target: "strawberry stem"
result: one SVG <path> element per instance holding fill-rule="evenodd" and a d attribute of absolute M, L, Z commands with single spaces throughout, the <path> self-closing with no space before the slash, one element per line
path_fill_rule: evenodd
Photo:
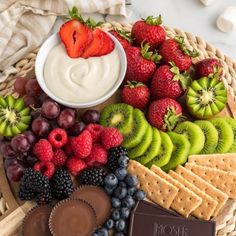
<path fill-rule="evenodd" d="M 123 38 L 129 42 L 132 43 L 131 32 L 120 29 L 114 26 L 113 25 L 114 30 Z"/>
<path fill-rule="evenodd" d="M 212 78 L 219 79 L 221 74 L 223 70 L 223 67 L 219 66 L 215 66 L 213 69 L 213 73 L 211 73 L 207 76 L 212 79 L 214 79 Z"/>
<path fill-rule="evenodd" d="M 188 49 L 185 44 L 184 37 L 180 36 L 175 36 L 174 40 L 175 38 L 175 40 L 179 45 L 182 51 L 187 55 L 193 58 L 197 57 L 199 56 L 199 52 L 194 49 L 192 50 Z"/>
<path fill-rule="evenodd" d="M 133 88 L 138 87 L 145 86 L 143 83 L 135 81 L 127 81 L 127 85 L 124 86 L 126 87 Z"/>
<path fill-rule="evenodd" d="M 162 18 L 160 14 L 158 17 L 149 16 L 144 20 L 147 24 L 152 25 L 158 25 L 162 24 Z"/>
<path fill-rule="evenodd" d="M 141 53 L 142 57 L 148 60 L 152 61 L 156 63 L 159 63 L 162 58 L 161 55 L 158 54 L 158 53 L 151 51 L 149 51 L 150 47 L 148 43 L 144 45 L 143 44 L 142 42 L 141 47 Z"/>

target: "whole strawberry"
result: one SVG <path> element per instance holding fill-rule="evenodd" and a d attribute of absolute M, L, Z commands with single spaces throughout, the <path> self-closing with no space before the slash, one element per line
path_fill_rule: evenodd
<path fill-rule="evenodd" d="M 115 29 L 108 32 L 110 33 L 118 39 L 118 40 L 121 44 L 124 49 L 130 46 L 131 44 L 131 36 L 129 31 L 125 31 L 121 29 L 115 28 L 113 28 Z"/>
<path fill-rule="evenodd" d="M 187 88 L 188 85 L 191 81 L 190 77 L 186 75 L 180 74 L 179 70 L 180 69 L 173 64 L 175 63 L 170 63 L 170 65 L 165 65 L 158 67 L 153 77 L 151 84 L 151 93 L 152 97 L 156 99 L 159 98 L 164 98 L 166 97 L 174 99 L 180 97 Z"/>
<path fill-rule="evenodd" d="M 158 54 L 149 51 L 149 47 L 150 48 L 148 44 L 145 45 L 141 47 L 143 48 L 133 47 L 129 47 L 125 50 L 127 61 L 127 69 L 124 84 L 128 81 L 135 81 L 139 82 L 146 83 L 149 81 L 156 69 L 156 64 L 154 63 L 158 63 L 161 58 Z"/>
<path fill-rule="evenodd" d="M 124 86 L 121 93 L 122 101 L 123 102 L 128 104 L 139 109 L 144 110 L 149 101 L 150 97 L 150 92 L 148 87 L 142 83 L 141 82 L 131 81 L 133 82 L 128 81 L 127 83 L 128 84 Z"/>
<path fill-rule="evenodd" d="M 196 63 L 195 65 L 195 69 L 197 78 L 206 77 L 212 77 L 216 76 L 219 78 L 222 76 L 223 72 L 223 66 L 221 62 L 217 59 L 213 58 L 209 58 L 205 59 Z"/>
<path fill-rule="evenodd" d="M 182 120 L 182 108 L 180 104 L 176 101 L 170 98 L 164 98 L 162 99 L 153 101 L 150 105 L 148 111 L 148 119 L 149 123 L 155 127 L 164 131 L 168 130 L 169 131 L 173 129 L 176 125 L 181 118 Z"/>
<path fill-rule="evenodd" d="M 72 138 L 71 139 L 71 143 L 72 149 L 76 156 L 80 158 L 85 158 L 89 156 L 91 152 L 92 148 L 92 141 L 93 143 L 92 137 L 89 131 L 88 130 L 84 130 L 79 136 Z"/>
<path fill-rule="evenodd" d="M 173 39 L 168 39 L 164 41 L 159 50 L 159 53 L 162 57 L 162 62 L 166 64 L 170 62 L 174 62 L 177 67 L 179 68 L 180 72 L 186 71 L 187 70 L 191 67 L 192 63 L 192 57 L 196 57 L 200 54 L 195 50 L 192 51 L 188 49 L 187 48 L 184 42 L 184 38 L 180 36 L 177 36 Z"/>
<path fill-rule="evenodd" d="M 151 48 L 151 49 L 155 49 L 164 41 L 166 37 L 166 33 L 164 28 L 161 26 L 162 22 L 161 15 L 159 15 L 159 17 L 154 18 L 153 16 L 149 16 L 144 20 L 140 20 L 136 22 L 133 26 L 131 33 L 132 38 L 134 39 L 135 43 L 137 46 L 141 46 L 142 42 L 149 43 Z"/>
<path fill-rule="evenodd" d="M 51 161 L 53 157 L 53 150 L 51 145 L 48 140 L 44 139 L 40 139 L 34 146 L 33 151 L 34 155 L 40 160 L 44 162 Z"/>

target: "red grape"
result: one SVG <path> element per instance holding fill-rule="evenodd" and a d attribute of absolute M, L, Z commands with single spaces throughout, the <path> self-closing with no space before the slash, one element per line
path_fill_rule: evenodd
<path fill-rule="evenodd" d="M 11 142 L 11 146 L 15 152 L 21 153 L 26 152 L 29 150 L 30 146 L 30 144 L 28 140 L 24 134 L 20 134 L 16 135 L 16 136 L 12 138 Z"/>
<path fill-rule="evenodd" d="M 26 93 L 25 88 L 25 84 L 26 84 L 28 80 L 26 78 L 22 77 L 17 77 L 14 83 L 14 88 L 15 92 L 16 92 L 20 95 L 24 95 Z"/>
<path fill-rule="evenodd" d="M 94 123 L 98 123 L 100 118 L 100 113 L 96 110 L 88 110 L 84 112 L 82 117 L 83 121 L 87 124 Z"/>
<path fill-rule="evenodd" d="M 85 129 L 86 125 L 84 122 L 80 121 L 76 121 L 75 123 L 69 130 L 70 135 L 75 136 L 77 136 Z"/>
<path fill-rule="evenodd" d="M 44 118 L 43 117 L 39 117 L 33 121 L 31 127 L 31 128 L 34 133 L 35 134 L 39 137 L 44 137 L 48 135 L 50 131 L 50 125 L 48 121 Z"/>
<path fill-rule="evenodd" d="M 32 110 L 31 113 L 31 117 L 34 119 L 38 118 L 41 114 L 42 113 L 38 110 Z"/>
<path fill-rule="evenodd" d="M 18 164 L 18 160 L 15 158 L 8 158 L 4 160 L 4 166 L 6 170 L 10 165 L 17 164 Z"/>
<path fill-rule="evenodd" d="M 42 91 L 36 79 L 30 79 L 30 81 L 29 79 L 25 85 L 25 89 L 27 95 L 28 93 L 28 95 L 37 97 Z"/>
<path fill-rule="evenodd" d="M 42 92 L 39 97 L 39 101 L 41 104 L 47 100 L 48 99 L 49 99 L 48 95 L 46 93 Z"/>
<path fill-rule="evenodd" d="M 27 139 L 30 144 L 31 145 L 35 143 L 36 142 L 36 138 L 33 132 L 29 130 L 27 131 L 25 131 L 24 134 L 25 135 Z"/>
<path fill-rule="evenodd" d="M 65 129 L 69 128 L 73 126 L 75 122 L 75 118 L 76 114 L 75 115 L 75 110 L 67 108 L 62 111 L 57 119 L 57 122 L 60 127 L 64 129 Z"/>
<path fill-rule="evenodd" d="M 15 156 L 16 154 L 16 153 L 12 148 L 9 142 L 2 142 L 0 145 L 0 151 L 2 155 L 6 158 L 10 157 L 10 158 Z"/>
<path fill-rule="evenodd" d="M 41 111 L 42 115 L 46 118 L 51 119 L 57 118 L 60 113 L 60 107 L 57 103 L 52 100 L 49 99 L 44 102 L 43 102 Z"/>
<path fill-rule="evenodd" d="M 39 106 L 37 105 L 39 105 L 36 97 L 26 94 L 26 96 L 25 94 L 23 98 L 24 100 L 25 106 L 35 105 L 33 106 L 37 107 Z"/>
<path fill-rule="evenodd" d="M 10 181 L 12 181 L 16 182 L 20 181 L 20 180 L 23 175 L 23 173 L 24 169 L 22 165 L 18 164 L 11 164 L 13 165 L 9 165 L 7 169 L 7 176 Z"/>

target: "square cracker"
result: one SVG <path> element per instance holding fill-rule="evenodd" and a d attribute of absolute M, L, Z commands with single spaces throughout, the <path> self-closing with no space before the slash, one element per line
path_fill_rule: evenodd
<path fill-rule="evenodd" d="M 227 153 L 225 154 L 211 154 L 193 155 L 189 156 L 188 161 L 190 163 L 191 163 L 202 166 L 206 166 L 219 169 L 226 171 L 229 171 L 236 172 L 236 154 L 234 153 Z"/>
<path fill-rule="evenodd" d="M 228 196 L 224 193 L 206 181 L 202 178 L 195 174 L 191 171 L 182 166 L 179 165 L 176 169 L 175 171 L 184 178 L 188 181 L 193 184 L 200 189 L 210 196 L 218 202 L 218 204 L 215 210 L 214 215 L 215 216 L 217 216 L 219 212 L 225 204 L 228 198 Z"/>
<path fill-rule="evenodd" d="M 230 172 L 228 172 L 214 168 L 196 165 L 191 163 L 186 163 L 185 167 L 193 172 L 197 175 L 204 179 L 211 184 L 229 196 L 229 198 L 236 200 L 236 187 L 235 189 L 236 183 L 236 173 Z"/>
<path fill-rule="evenodd" d="M 177 212 L 186 217 L 188 217 L 192 211 L 193 212 L 202 202 L 202 199 L 197 195 L 179 182 L 163 171 L 158 167 L 154 165 L 151 167 L 151 171 L 152 171 L 159 176 L 172 184 L 176 187 L 178 188 L 178 192 L 172 203 L 170 207 Z"/>
<path fill-rule="evenodd" d="M 150 170 L 138 162 L 130 159 L 128 167 L 128 172 L 133 175 L 137 176 L 139 182 L 138 187 L 144 191 L 149 199 L 167 209 L 170 207 L 173 201 L 177 194 L 178 190 L 176 187 L 164 179 L 160 177 Z"/>
<path fill-rule="evenodd" d="M 190 182 L 186 180 L 180 175 L 173 171 L 170 171 L 169 173 L 172 177 L 180 182 L 186 187 L 188 188 L 202 198 L 202 203 L 197 208 L 197 209 L 192 212 L 192 215 L 200 219 L 209 220 L 213 214 L 215 210 L 218 203 L 218 202 L 205 193 L 194 185 L 190 183 Z"/>

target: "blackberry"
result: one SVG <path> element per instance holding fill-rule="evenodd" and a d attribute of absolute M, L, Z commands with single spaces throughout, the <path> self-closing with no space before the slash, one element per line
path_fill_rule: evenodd
<path fill-rule="evenodd" d="M 107 172 L 101 167 L 92 167 L 84 170 L 79 174 L 78 178 L 80 183 L 86 185 L 91 185 L 100 186 L 104 185 L 104 179 L 107 174 Z"/>
<path fill-rule="evenodd" d="M 69 173 L 66 169 L 60 168 L 55 172 L 53 179 L 51 181 L 51 186 L 53 197 L 59 200 L 62 200 L 68 198 L 73 191 L 74 190 L 73 185 L 73 183 Z"/>
<path fill-rule="evenodd" d="M 19 196 L 21 200 L 31 200 L 35 198 L 35 196 L 38 203 L 39 204 L 49 203 L 52 199 L 51 190 L 48 178 L 44 176 L 39 172 L 36 171 L 31 168 L 27 168 L 24 172 L 19 188 Z"/>
<path fill-rule="evenodd" d="M 107 165 L 108 169 L 109 169 L 114 172 L 114 171 L 120 167 L 119 163 L 118 161 L 121 156 L 128 156 L 127 150 L 123 147 L 121 146 L 120 146 L 113 148 L 109 149 L 108 160 Z"/>

